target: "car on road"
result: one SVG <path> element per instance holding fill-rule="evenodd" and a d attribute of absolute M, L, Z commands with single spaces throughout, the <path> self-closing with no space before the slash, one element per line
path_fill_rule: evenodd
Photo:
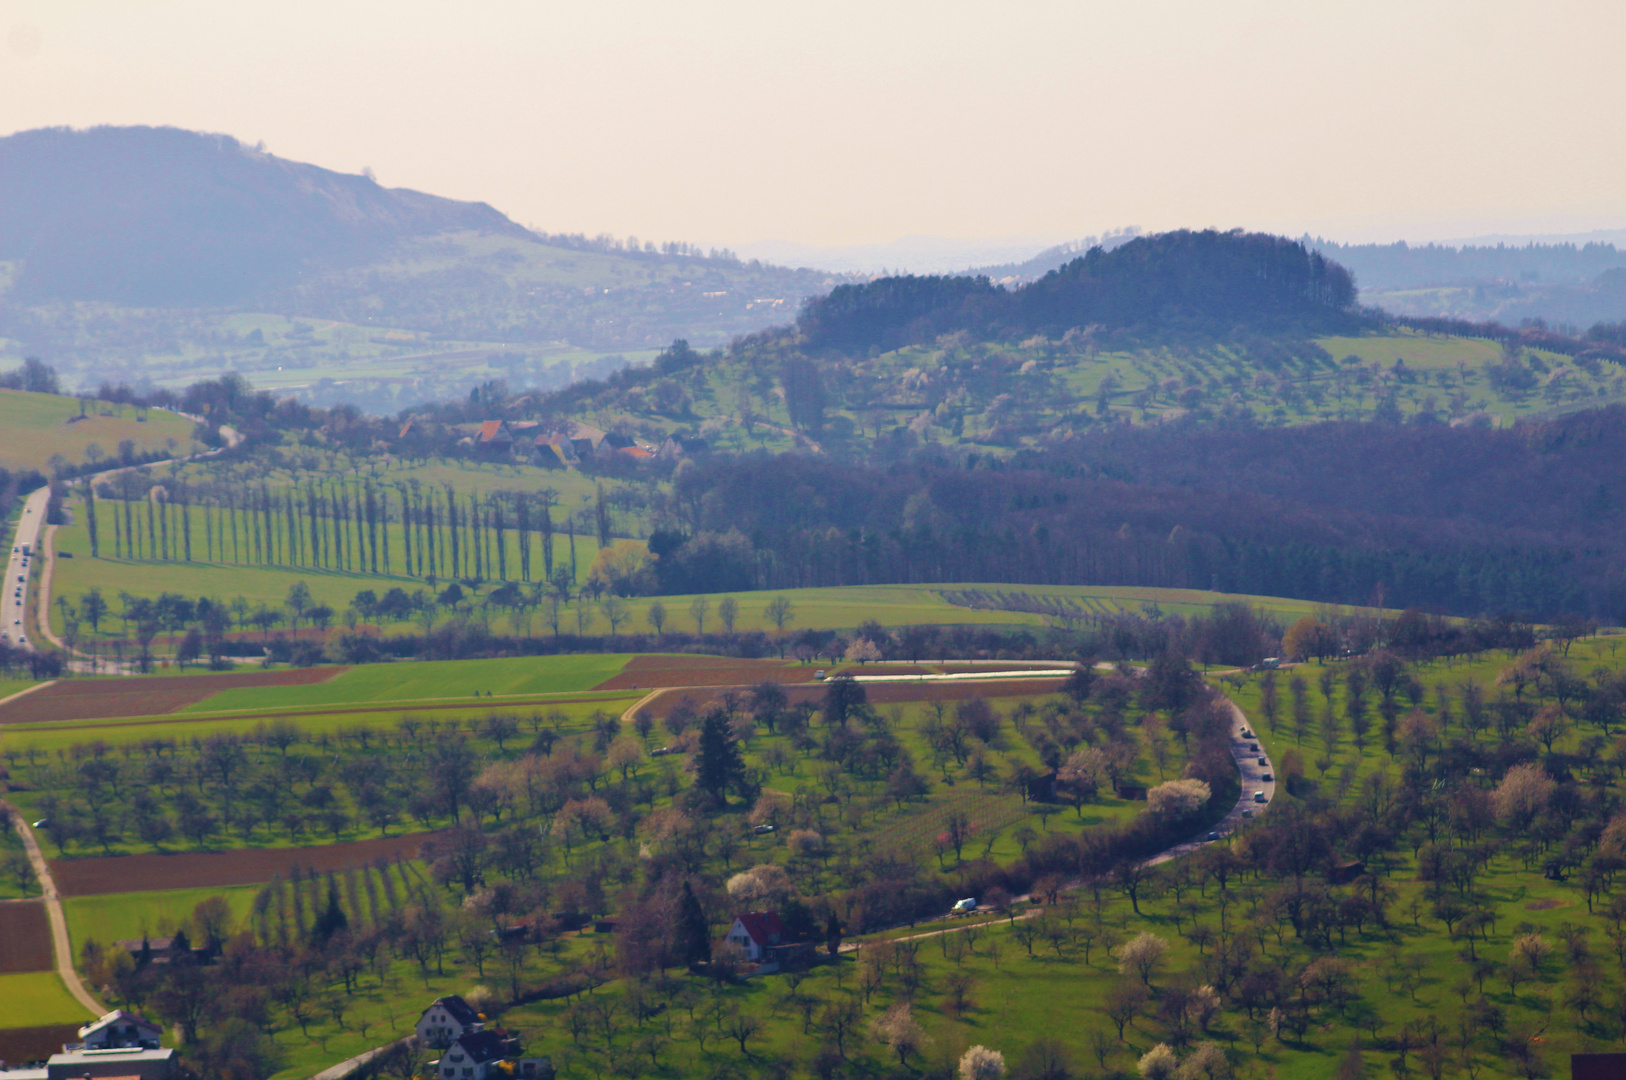
<path fill-rule="evenodd" d="M 756 835 L 763 835 L 775 832 L 775 825 L 763 823 L 755 826 L 752 831 Z"/>
<path fill-rule="evenodd" d="M 1273 775 L 1267 772 L 1261 775 L 1261 780 L 1265 782 L 1273 782 Z"/>
<path fill-rule="evenodd" d="M 1240 736 L 1244 739 L 1250 739 L 1254 738 L 1253 734 L 1248 728 L 1244 727 L 1240 732 Z"/>
<path fill-rule="evenodd" d="M 1211 831 L 1206 834 L 1205 841 L 1216 841 L 1220 838 L 1220 834 L 1216 831 Z"/>
<path fill-rule="evenodd" d="M 1265 803 L 1267 799 L 1265 794 L 1262 790 L 1258 790 L 1253 793 L 1253 802 L 1258 803 Z"/>
<path fill-rule="evenodd" d="M 1257 758 L 1257 765 L 1262 766 L 1266 766 L 1270 763 L 1268 757 L 1261 756 Z"/>
<path fill-rule="evenodd" d="M 822 681 L 826 679 L 826 671 L 822 670 L 816 670 L 813 677 L 815 681 Z"/>
<path fill-rule="evenodd" d="M 956 902 L 951 909 L 951 914 L 967 914 L 975 910 L 977 903 L 976 899 L 974 897 L 962 899 Z"/>
<path fill-rule="evenodd" d="M 1244 808 L 1241 817 L 1251 819 L 1254 815 L 1254 811 L 1250 808 Z"/>
<path fill-rule="evenodd" d="M 1259 747 L 1257 743 L 1249 743 L 1247 747 L 1249 752 L 1257 753 L 1259 751 Z"/>

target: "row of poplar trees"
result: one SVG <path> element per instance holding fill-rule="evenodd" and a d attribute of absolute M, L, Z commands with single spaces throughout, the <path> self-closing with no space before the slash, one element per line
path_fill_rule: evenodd
<path fill-rule="evenodd" d="M 557 529 L 553 513 L 560 500 L 556 490 L 459 495 L 452 486 L 393 485 L 328 481 L 288 487 L 215 485 L 203 489 L 172 481 L 141 491 L 125 473 L 114 502 L 99 498 L 88 481 L 80 487 L 92 557 L 101 557 L 102 515 L 112 518 L 113 557 L 133 560 L 190 562 L 199 556 L 212 563 L 311 568 L 363 573 L 449 579 L 466 578 L 512 580 L 511 568 L 523 582 L 533 580 L 533 551 L 540 554 L 541 581 L 553 578 L 556 534 L 563 531 L 574 566 L 577 519 L 565 512 Z M 592 518 L 601 548 L 610 544 L 610 515 L 601 484 Z"/>

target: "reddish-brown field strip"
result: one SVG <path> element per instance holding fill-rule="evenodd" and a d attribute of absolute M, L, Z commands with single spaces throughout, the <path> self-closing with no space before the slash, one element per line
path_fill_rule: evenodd
<path fill-rule="evenodd" d="M 978 697 L 1012 697 L 1053 693 L 1059 690 L 1064 680 L 1059 678 L 1032 679 L 1014 678 L 971 681 L 880 683 L 865 686 L 868 701 L 873 704 L 915 703 L 938 700 L 955 701 Z M 690 689 L 678 687 L 666 690 L 642 707 L 658 719 L 664 718 L 675 705 L 686 696 L 692 698 L 697 708 L 721 697 L 728 687 L 702 687 Z M 791 704 L 820 701 L 823 696 L 823 684 L 786 686 L 786 694 Z"/>
<path fill-rule="evenodd" d="M 36 901 L 0 903 L 0 973 L 13 973 L 49 971 L 54 969 L 49 923 L 43 901 Z"/>
<path fill-rule="evenodd" d="M 241 687 L 307 685 L 324 682 L 350 669 L 346 666 L 208 675 L 76 680 L 63 679 L 0 707 L 0 725 L 161 715 L 204 700 L 223 690 Z"/>
<path fill-rule="evenodd" d="M 441 834 L 430 832 L 361 841 L 291 848 L 145 854 L 52 861 L 52 872 L 62 896 L 72 896 L 187 888 L 221 887 L 262 883 L 297 866 L 325 871 L 365 865 L 381 857 L 416 858 L 421 844 Z"/>
<path fill-rule="evenodd" d="M 30 1061 L 43 1060 L 61 1051 L 62 1044 L 75 1041 L 79 1025 L 67 1024 L 25 1028 L 0 1029 L 0 1060 L 14 1066 Z"/>
<path fill-rule="evenodd" d="M 447 710 L 486 709 L 492 711 L 584 703 L 607 703 L 608 699 L 583 697 L 551 698 L 541 702 L 506 702 L 482 699 L 444 703 L 426 703 L 407 701 L 375 706 L 360 706 L 338 703 L 327 706 L 313 706 L 295 710 L 256 712 L 231 712 L 227 720 L 259 720 L 283 718 L 297 719 L 314 715 L 391 713 L 401 715 Z M 121 728 L 154 725 L 171 725 L 177 722 L 218 722 L 222 717 L 205 714 L 183 714 L 117 724 Z M 92 723 L 65 723 L 52 726 L 53 732 L 103 728 L 109 725 L 99 720 Z"/>

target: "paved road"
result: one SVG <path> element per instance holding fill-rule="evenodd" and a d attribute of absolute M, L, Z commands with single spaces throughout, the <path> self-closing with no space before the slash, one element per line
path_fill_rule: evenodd
<path fill-rule="evenodd" d="M 38 555 L 41 532 L 50 495 L 49 488 L 45 486 L 27 497 L 11 546 L 6 555 L 4 589 L 0 596 L 0 631 L 10 643 L 27 645 L 24 614 L 30 593 L 29 574 Z M 30 553 L 26 557 L 23 553 L 25 549 Z"/>
<path fill-rule="evenodd" d="M 1236 804 L 1219 823 L 1188 840 L 1164 850 L 1147 861 L 1147 865 L 1156 865 L 1199 849 L 1207 844 L 1206 836 L 1209 831 L 1216 832 L 1223 838 L 1239 830 L 1248 818 L 1262 814 L 1274 798 L 1276 787 L 1274 767 L 1270 764 L 1267 752 L 1256 738 L 1244 737 L 1243 732 L 1252 733 L 1252 729 L 1240 708 L 1228 698 L 1224 698 L 1233 716 L 1231 750 L 1238 767 L 1241 790 Z M 1261 804 L 1253 800 L 1256 792 L 1264 793 L 1265 802 Z M 1263 780 L 1266 775 L 1272 776 L 1272 780 Z"/>
<path fill-rule="evenodd" d="M 29 495 L 10 558 L 21 561 L 24 545 L 30 549 L 29 567 L 39 558 L 44 557 L 36 607 L 36 626 L 52 645 L 68 654 L 70 669 L 94 673 L 135 674 L 134 664 L 119 665 L 70 649 L 51 631 L 49 614 L 51 576 L 56 555 L 52 546 L 55 526 L 45 525 L 45 517 L 51 491 L 48 486 Z M 11 569 L 8 564 L 7 582 L 11 590 L 4 593 L 4 604 L 16 604 L 15 610 L 7 608 L 0 611 L 0 629 L 9 628 L 11 641 L 33 648 L 35 643 L 22 641 L 23 615 L 29 601 L 28 582 L 24 580 L 22 597 L 15 596 L 18 574 L 27 575 L 21 568 Z M 233 428 L 224 426 L 219 429 L 227 445 L 198 454 L 174 460 L 170 464 L 183 464 L 217 455 L 240 444 L 244 437 Z M 126 472 L 144 470 L 159 462 L 108 470 L 94 474 L 93 483 Z M 202 418 L 180 413 L 187 418 L 202 424 Z"/>
<path fill-rule="evenodd" d="M 0 800 L 0 805 L 12 811 L 19 832 L 42 889 L 53 941 L 56 969 L 70 993 L 95 1017 L 102 1016 L 109 1010 L 94 998 L 81 981 L 74 967 L 70 942 L 60 898 L 49 865 L 27 821 L 8 804 Z"/>

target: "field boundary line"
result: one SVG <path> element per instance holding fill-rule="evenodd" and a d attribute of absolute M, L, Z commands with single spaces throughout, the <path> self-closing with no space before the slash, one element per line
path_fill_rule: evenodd
<path fill-rule="evenodd" d="M 89 1011 L 91 1018 L 104 1015 L 107 1011 L 104 1005 L 98 1002 L 81 981 L 73 963 L 73 953 L 60 897 L 48 863 L 30 827 L 22 815 L 10 804 L 0 799 L 0 805 L 12 814 L 30 860 L 41 885 L 42 895 L 51 929 L 56 972 L 74 998 Z"/>
<path fill-rule="evenodd" d="M 54 684 L 58 680 L 48 680 L 29 687 L 0 699 L 0 706 L 3 706 L 27 695 L 43 689 Z"/>

